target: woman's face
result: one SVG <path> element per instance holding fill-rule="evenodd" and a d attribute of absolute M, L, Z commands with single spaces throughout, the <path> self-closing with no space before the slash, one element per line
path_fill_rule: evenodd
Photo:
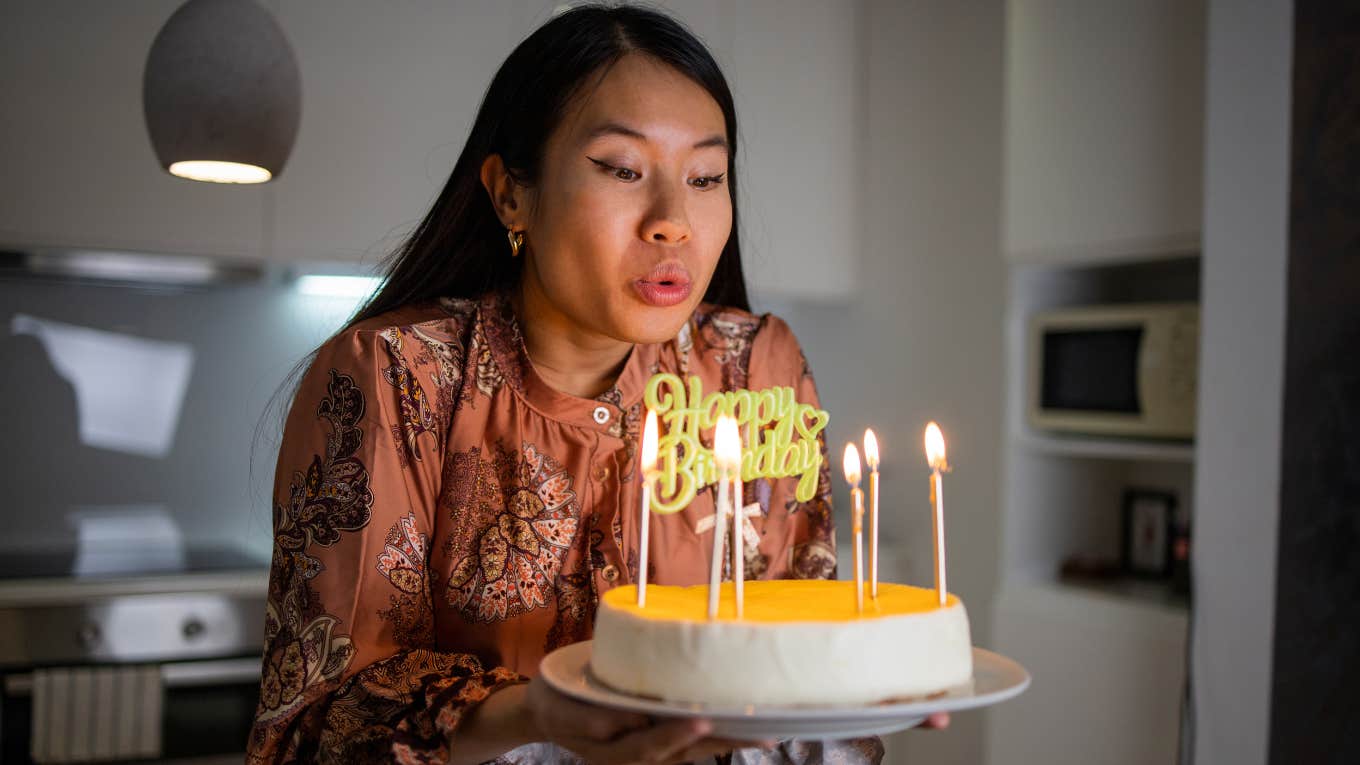
<path fill-rule="evenodd" d="M 617 62 L 594 90 L 588 86 L 571 104 L 546 145 L 539 182 L 527 191 L 525 290 L 535 290 L 538 307 L 551 313 L 541 318 L 563 324 L 572 330 L 633 343 L 661 342 L 674 337 L 703 297 L 732 228 L 732 203 L 727 184 L 728 144 L 723 111 L 706 90 L 673 69 L 644 56 L 628 55 Z"/>

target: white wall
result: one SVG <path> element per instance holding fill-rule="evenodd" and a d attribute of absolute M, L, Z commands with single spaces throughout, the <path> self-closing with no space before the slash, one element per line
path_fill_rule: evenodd
<path fill-rule="evenodd" d="M 1292 24 L 1292 3 L 1287 0 L 1213 0 L 1210 4 L 1208 54 L 1202 333 L 1198 432 L 1192 673 L 1195 702 L 1195 763 L 1255 765 L 1267 762 L 1275 587 L 1286 295 Z"/>
<path fill-rule="evenodd" d="M 874 426 L 884 451 L 883 542 L 913 585 L 931 583 L 931 554 L 923 428 L 930 418 L 942 424 L 955 470 L 946 478 L 949 585 L 967 603 L 976 644 L 989 646 L 991 601 L 996 587 L 999 540 L 998 488 L 1002 437 L 1002 344 L 1004 269 L 999 253 L 1003 23 L 1002 2 L 865 1 L 859 34 L 864 55 L 859 124 L 847 114 L 844 139 L 861 141 L 857 188 L 860 222 L 858 300 L 845 306 L 772 306 L 789 320 L 805 348 L 832 419 L 829 428 L 835 466 L 846 440 L 859 440 L 866 425 Z M 888 763 L 981 763 L 984 712 L 957 713 L 948 731 L 908 731 L 888 738 Z M 845 495 L 839 479 L 837 507 L 844 521 Z M 819 193 L 815 178 L 807 178 L 805 194 Z"/>

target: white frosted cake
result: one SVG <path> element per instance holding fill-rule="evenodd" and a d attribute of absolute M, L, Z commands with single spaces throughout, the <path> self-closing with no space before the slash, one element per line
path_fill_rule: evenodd
<path fill-rule="evenodd" d="M 819 580 L 746 581 L 743 619 L 736 620 L 732 582 L 724 582 L 718 619 L 707 619 L 707 585 L 684 587 L 648 585 L 646 608 L 637 608 L 635 585 L 610 590 L 600 599 L 590 663 L 595 678 L 616 690 L 640 696 L 721 706 L 768 705 L 856 705 L 930 696 L 972 683 L 972 653 L 969 623 L 963 603 L 952 594 L 940 608 L 934 590 L 881 582 L 877 600 L 865 596 L 864 613 L 856 613 L 854 582 Z"/>

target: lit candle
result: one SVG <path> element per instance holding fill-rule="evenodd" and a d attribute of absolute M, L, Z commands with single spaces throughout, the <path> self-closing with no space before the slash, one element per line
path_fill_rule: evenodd
<path fill-rule="evenodd" d="M 942 473 L 948 471 L 944 438 L 937 424 L 933 421 L 928 424 L 925 433 L 925 446 L 929 465 L 932 471 L 930 497 L 933 512 L 932 521 L 934 548 L 935 586 L 938 603 L 942 608 L 947 602 L 946 559 L 943 506 Z"/>
<path fill-rule="evenodd" d="M 843 464 L 846 479 L 851 485 L 853 516 L 852 528 L 854 540 L 854 551 L 853 564 L 855 575 L 856 606 L 858 612 L 863 613 L 862 528 L 862 520 L 864 512 L 863 501 L 863 493 L 859 487 L 861 472 L 859 454 L 853 443 L 848 443 L 845 450 Z"/>
<path fill-rule="evenodd" d="M 726 515 L 731 509 L 730 493 L 732 488 L 731 476 L 732 456 L 735 447 L 738 462 L 740 450 L 735 420 L 727 415 L 718 418 L 714 438 L 714 457 L 718 474 L 717 496 L 713 528 L 714 536 L 709 585 L 708 617 L 713 620 L 717 617 L 720 593 L 723 538 L 726 532 Z"/>
<path fill-rule="evenodd" d="M 869 513 L 870 523 L 869 564 L 870 594 L 872 598 L 877 599 L 878 570 L 879 502 L 879 451 L 876 437 L 872 429 L 866 429 L 864 441 L 865 460 L 870 470 L 869 481 Z"/>
<path fill-rule="evenodd" d="M 640 608 L 646 606 L 646 594 L 648 571 L 649 535 L 649 525 L 651 497 L 651 488 L 657 476 L 658 446 L 658 425 L 656 413 L 649 409 L 646 414 L 641 451 L 641 464 L 640 469 L 642 486 L 637 604 Z"/>

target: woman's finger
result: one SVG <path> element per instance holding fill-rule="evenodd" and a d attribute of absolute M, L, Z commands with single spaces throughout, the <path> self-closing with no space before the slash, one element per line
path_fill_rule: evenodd
<path fill-rule="evenodd" d="M 635 762 L 650 763 L 671 762 L 675 754 L 704 739 L 711 730 L 711 722 L 702 718 L 661 722 L 652 727 L 624 735 L 602 748 L 608 762 L 631 763 Z M 596 762 L 594 758 L 587 757 L 592 762 Z"/>
<path fill-rule="evenodd" d="M 650 728 L 650 720 L 644 715 L 622 712 L 571 702 L 572 706 L 562 710 L 562 717 L 558 719 L 563 733 L 602 742 L 614 740 L 634 731 Z"/>
<path fill-rule="evenodd" d="M 649 727 L 651 722 L 645 715 L 609 709 L 576 701 L 549 688 L 544 688 L 544 696 L 538 705 L 544 719 L 539 721 L 547 734 L 602 742 L 612 740 L 628 732 Z"/>
<path fill-rule="evenodd" d="M 950 721 L 950 715 L 947 713 L 935 713 L 928 716 L 921 727 L 936 729 L 944 729 L 949 727 Z"/>

